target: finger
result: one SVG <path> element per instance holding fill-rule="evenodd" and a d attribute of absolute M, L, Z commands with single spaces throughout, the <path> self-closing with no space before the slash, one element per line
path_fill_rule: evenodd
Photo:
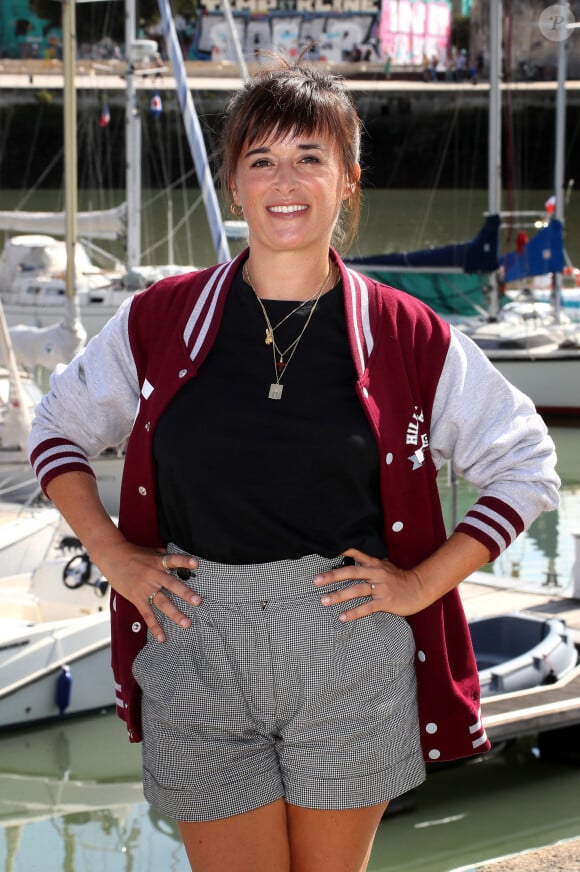
<path fill-rule="evenodd" d="M 172 554 L 164 553 L 161 558 L 161 567 L 164 572 L 168 574 L 176 571 L 185 581 L 189 578 L 198 566 L 198 561 L 196 558 L 178 554 Z"/>
<path fill-rule="evenodd" d="M 371 601 L 341 613 L 338 617 L 341 622 L 349 622 L 374 613 L 378 610 L 374 605 L 372 599 Z"/>
<path fill-rule="evenodd" d="M 313 579 L 313 583 L 317 586 L 322 586 L 340 582 L 357 580 L 362 582 L 368 579 L 369 573 L 369 566 L 366 567 L 349 565 L 350 566 L 341 567 L 316 575 Z"/>
<path fill-rule="evenodd" d="M 163 589 L 171 592 L 171 593 L 185 602 L 198 606 L 202 600 L 198 592 L 194 590 L 186 584 L 180 581 L 173 576 L 171 576 L 163 583 Z"/>
<path fill-rule="evenodd" d="M 323 595 L 320 600 L 322 605 L 335 605 L 353 599 L 361 597 L 368 597 L 373 595 L 376 586 L 365 579 L 364 581 L 336 591 Z"/>
<path fill-rule="evenodd" d="M 353 558 L 358 563 L 366 565 L 374 565 L 379 562 L 379 559 L 359 550 L 355 548 L 351 548 L 342 552 L 342 556 Z"/>
<path fill-rule="evenodd" d="M 185 629 L 191 626 L 191 620 L 178 609 L 170 598 L 160 589 L 150 594 L 147 598 L 147 602 L 150 609 L 150 613 L 146 619 L 148 626 L 157 638 L 161 635 L 165 638 L 162 630 L 157 621 L 154 610 L 160 611 L 176 624 Z"/>

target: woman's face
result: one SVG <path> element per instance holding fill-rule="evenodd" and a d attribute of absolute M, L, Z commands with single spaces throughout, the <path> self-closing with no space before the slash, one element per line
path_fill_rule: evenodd
<path fill-rule="evenodd" d="M 296 136 L 289 135 L 282 139 L 267 138 L 242 149 L 232 184 L 232 190 L 235 203 L 242 206 L 249 229 L 250 245 L 260 245 L 272 251 L 283 251 L 320 246 L 328 247 L 343 200 L 349 196 L 361 171 L 357 165 L 354 179 L 346 179 L 339 149 L 335 140 L 321 133 Z"/>

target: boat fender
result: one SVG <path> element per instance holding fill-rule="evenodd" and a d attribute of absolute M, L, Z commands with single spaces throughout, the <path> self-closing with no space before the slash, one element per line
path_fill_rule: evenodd
<path fill-rule="evenodd" d="M 57 678 L 56 695 L 56 704 L 61 715 L 66 711 L 70 703 L 72 687 L 72 676 L 70 668 L 68 665 L 63 665 Z"/>

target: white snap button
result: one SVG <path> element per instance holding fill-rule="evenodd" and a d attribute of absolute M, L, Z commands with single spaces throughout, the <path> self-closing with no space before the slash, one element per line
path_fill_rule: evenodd
<path fill-rule="evenodd" d="M 385 460 L 387 465 L 393 464 L 392 463 L 394 458 L 392 453 L 390 452 L 386 454 Z"/>
<path fill-rule="evenodd" d="M 133 623 L 131 628 L 134 633 L 137 633 L 141 631 L 141 623 L 138 621 L 133 622 Z"/>
<path fill-rule="evenodd" d="M 438 728 L 437 724 L 432 722 L 431 722 L 427 724 L 425 728 L 427 733 L 429 734 L 433 734 L 437 732 Z"/>
<path fill-rule="evenodd" d="M 187 369 L 183 369 L 179 371 L 178 375 L 180 379 L 183 378 L 184 378 L 187 373 Z"/>
<path fill-rule="evenodd" d="M 424 651 L 420 649 L 417 653 L 417 657 L 420 662 L 425 662 L 426 660 L 426 655 Z"/>
<path fill-rule="evenodd" d="M 138 489 L 139 494 L 142 495 L 147 495 L 147 490 L 144 486 L 140 486 Z"/>
<path fill-rule="evenodd" d="M 403 522 L 399 521 L 398 521 L 394 523 L 393 522 L 392 528 L 393 532 L 398 532 L 402 531 L 404 526 Z"/>
<path fill-rule="evenodd" d="M 433 760 L 437 760 L 441 756 L 441 752 L 437 749 L 431 749 L 428 754 L 429 759 Z"/>

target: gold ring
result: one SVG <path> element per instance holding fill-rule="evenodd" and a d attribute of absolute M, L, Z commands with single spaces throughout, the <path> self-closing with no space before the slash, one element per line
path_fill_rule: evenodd
<path fill-rule="evenodd" d="M 150 606 L 153 606 L 155 596 L 156 596 L 159 591 L 156 591 L 154 592 L 148 596 L 148 602 Z"/>
<path fill-rule="evenodd" d="M 170 570 L 167 564 L 167 554 L 165 554 L 162 559 L 162 565 L 165 572 L 170 572 Z"/>

